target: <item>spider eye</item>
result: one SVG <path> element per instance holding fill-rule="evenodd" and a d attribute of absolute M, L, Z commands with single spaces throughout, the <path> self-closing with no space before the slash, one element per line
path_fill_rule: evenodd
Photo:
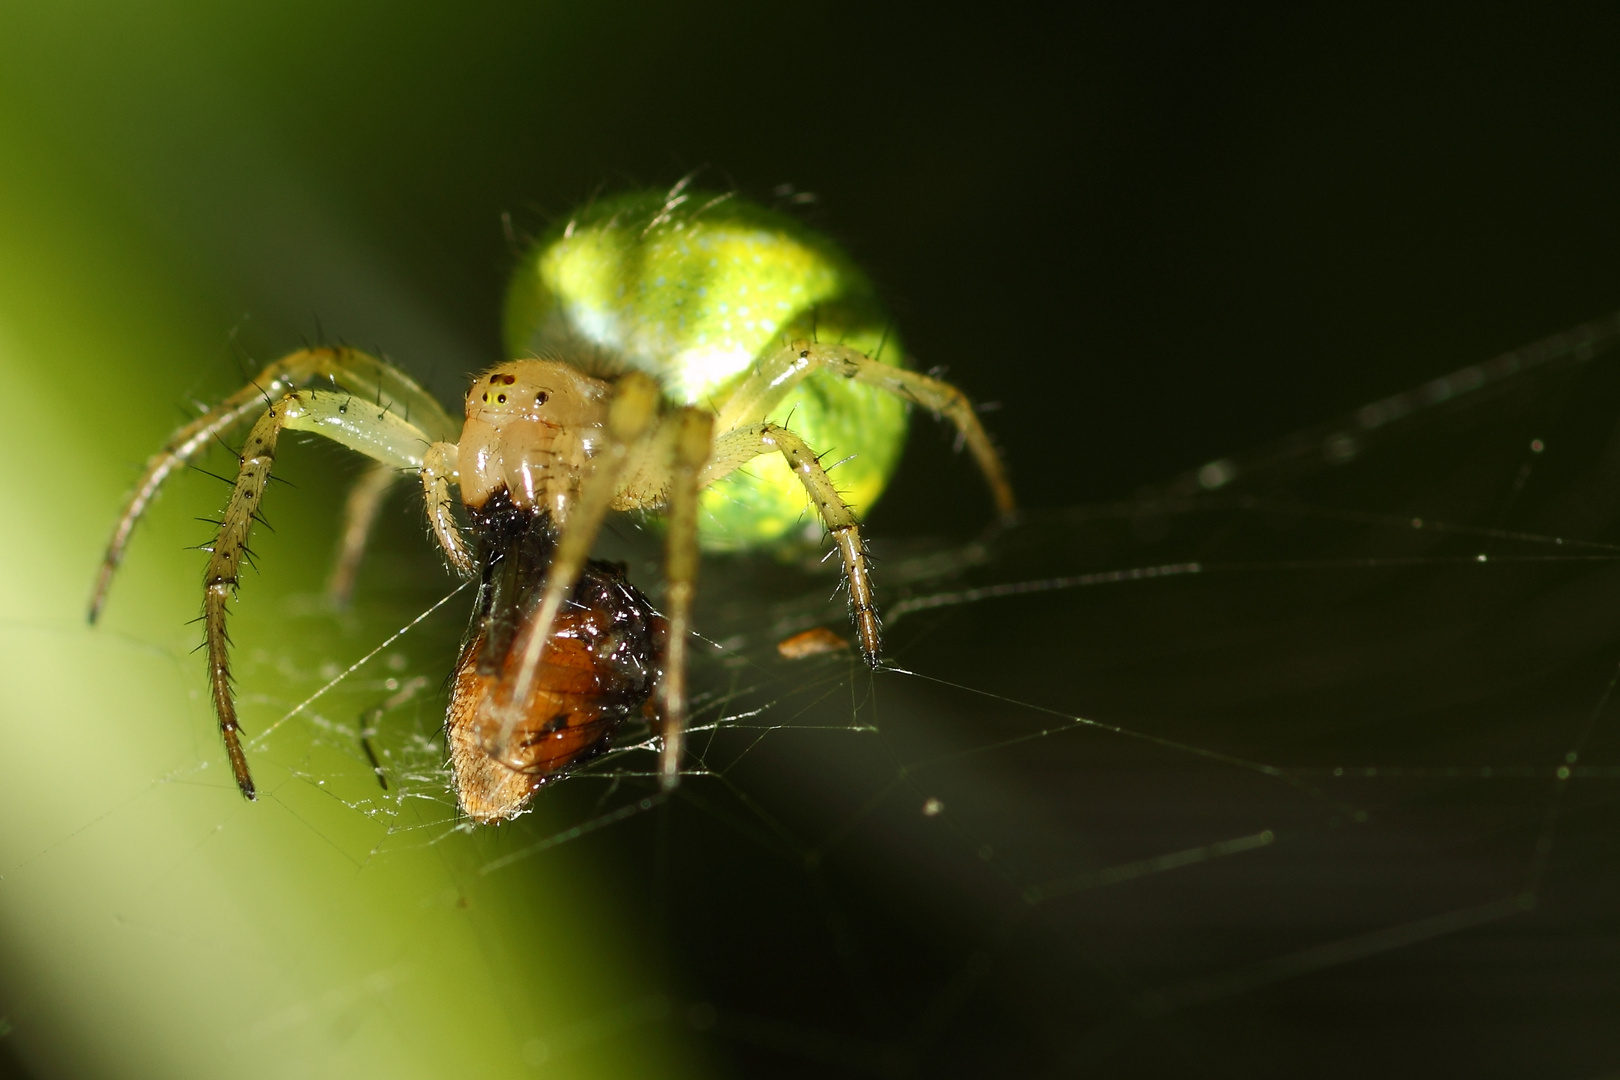
<path fill-rule="evenodd" d="M 497 402 L 503 404 L 507 401 L 507 394 L 502 393 L 497 396 Z"/>
<path fill-rule="evenodd" d="M 544 405 L 547 401 L 549 396 L 547 392 L 542 390 L 537 393 L 535 400 L 537 405 Z"/>

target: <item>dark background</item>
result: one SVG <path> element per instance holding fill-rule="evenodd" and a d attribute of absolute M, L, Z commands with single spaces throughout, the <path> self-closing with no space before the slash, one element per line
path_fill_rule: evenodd
<path fill-rule="evenodd" d="M 87 166 L 118 172 L 133 214 L 170 233 L 176 260 L 208 266 L 231 325 L 257 358 L 320 332 L 381 345 L 452 392 L 461 372 L 499 354 L 499 306 L 514 251 L 501 219 L 526 236 L 599 190 L 668 184 L 695 168 L 702 182 L 766 199 L 783 183 L 821 197 L 808 215 L 848 245 L 883 286 L 922 365 L 943 365 L 980 400 L 1002 403 L 996 427 L 1031 504 L 1060 504 L 1128 493 L 1137 485 L 1606 311 L 1616 296 L 1616 74 L 1608 53 L 1613 13 L 1475 8 L 1464 14 L 1115 7 L 1042 12 L 1009 5 L 925 16 L 886 5 L 425 4 L 286 5 L 226 13 L 166 4 L 119 6 L 75 25 L 72 39 L 14 38 L 19 57 L 56 50 L 25 91 L 59 112 L 59 139 L 82 142 Z M 344 299 L 343 267 L 305 238 L 307 201 L 318 202 L 455 343 L 429 342 Z M 958 479 L 914 457 L 886 512 L 945 514 Z"/>
<path fill-rule="evenodd" d="M 817 686 L 879 688 L 887 756 L 863 773 L 870 749 L 856 741 L 791 743 L 593 841 L 591 859 L 642 914 L 626 931 L 660 959 L 663 994 L 719 1071 L 740 1075 L 1599 1075 L 1618 1066 L 1610 800 L 1549 795 L 1550 771 L 1583 738 L 1620 640 L 1610 617 L 1571 616 L 1612 589 L 1560 565 L 1544 576 L 1481 579 L 1451 566 L 1475 548 L 1405 548 L 1379 530 L 1301 514 L 1286 527 L 1250 506 L 1076 519 L 1060 509 L 1134 499 L 1142 487 L 1608 311 L 1619 304 L 1620 15 L 1475 8 L 1440 14 L 1120 8 L 1060 12 L 767 5 L 278 5 L 213 27 L 207 13 L 124 6 L 60 50 L 70 61 L 33 91 L 59 111 L 88 168 L 126 169 L 105 138 L 143 148 L 127 179 L 130 212 L 170 239 L 173 259 L 211 272 L 221 323 L 256 358 L 320 334 L 381 345 L 448 396 L 463 373 L 499 356 L 499 302 L 519 238 L 597 191 L 699 178 L 767 201 L 783 183 L 819 196 L 804 213 L 848 246 L 880 282 L 922 367 L 939 365 L 981 402 L 1034 519 L 1000 546 L 975 583 L 1197 559 L 1339 567 L 1314 577 L 1281 571 L 1080 599 L 1073 593 L 896 630 L 900 662 L 1010 697 L 1117 722 L 1211 751 L 1308 769 L 1391 760 L 1413 770 L 1514 762 L 1540 771 L 1523 787 L 1439 782 L 1318 797 L 1260 772 L 1129 739 L 1042 740 L 981 770 L 894 785 L 895 763 L 990 743 L 1010 730 L 979 698 L 834 668 L 774 672 L 761 700 L 820 702 Z M 1499 527 L 1529 437 L 1560 429 L 1577 448 L 1514 508 L 1544 534 L 1604 538 L 1611 514 L 1587 462 L 1605 462 L 1614 386 L 1539 382 L 1455 421 L 1434 421 L 1342 474 L 1282 480 L 1262 493 L 1338 509 Z M 973 536 L 989 509 L 965 463 L 944 466 L 947 437 L 921 421 L 893 490 L 870 520 L 877 542 Z M 1026 885 L 1179 851 L 1273 828 L 1278 847 L 1129 892 L 1122 886 L 1035 920 L 1012 914 Z M 415 335 L 380 305 L 349 300 L 342 261 L 299 241 L 304 190 L 435 329 Z M 747 622 L 750 598 L 803 593 L 775 567 L 709 572 L 709 629 Z M 1561 864 L 1535 846 L 1568 814 L 1580 839 Z M 1342 565 L 1416 553 L 1426 568 L 1352 575 Z M 942 794 L 953 831 L 925 834 L 917 804 Z M 1490 907 L 1533 893 L 1535 912 L 1510 918 Z M 153 89 L 129 95 L 117 74 L 133 64 Z M 850 695 L 820 706 L 847 723 Z M 130 35 L 162 43 L 131 57 Z"/>

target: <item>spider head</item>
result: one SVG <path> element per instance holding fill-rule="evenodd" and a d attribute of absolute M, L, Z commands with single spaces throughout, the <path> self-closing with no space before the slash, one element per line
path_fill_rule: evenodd
<path fill-rule="evenodd" d="M 549 510 L 559 522 L 566 514 L 585 464 L 596 446 L 605 417 L 610 387 L 561 362 L 542 360 L 516 360 L 499 365 L 475 379 L 466 396 L 466 420 L 459 444 L 462 498 L 470 508 L 481 507 L 495 491 L 506 489 L 517 506 Z"/>
<path fill-rule="evenodd" d="M 499 365 L 475 379 L 466 396 L 466 418 L 500 430 L 516 424 L 530 423 L 553 429 L 601 426 L 610 390 L 609 386 L 560 361 L 530 359 L 510 361 Z"/>

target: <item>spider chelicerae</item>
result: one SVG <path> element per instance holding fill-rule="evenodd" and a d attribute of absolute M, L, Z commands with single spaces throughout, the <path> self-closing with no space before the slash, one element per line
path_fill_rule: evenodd
<path fill-rule="evenodd" d="M 91 602 L 94 622 L 135 525 L 167 478 L 216 440 L 252 421 L 205 575 L 203 624 L 213 706 L 239 789 L 255 799 L 233 694 L 226 617 L 283 431 L 317 432 L 374 460 L 349 499 L 333 588 L 346 591 L 380 503 L 398 478 L 417 477 L 433 536 L 455 573 L 479 580 L 479 597 L 451 684 L 445 735 L 459 808 L 481 824 L 515 817 L 539 787 L 606 745 L 619 721 L 641 709 L 662 733 L 658 772 L 665 790 L 679 779 L 687 705 L 687 647 L 700 550 L 745 550 L 796 542 L 807 503 L 839 552 L 860 651 L 873 666 L 880 660 L 880 628 L 857 512 L 875 501 L 896 464 L 909 405 L 919 405 L 950 421 L 978 463 L 1003 518 L 1015 508 L 1002 464 L 967 398 L 950 384 L 901 366 L 901 348 L 867 278 L 838 247 L 789 216 L 728 195 L 697 192 L 685 185 L 599 200 L 539 239 L 519 268 L 507 300 L 507 346 L 515 356 L 473 379 L 459 426 L 433 397 L 393 365 L 351 348 L 305 348 L 269 365 L 249 384 L 180 430 L 149 460 L 110 540 Z M 655 511 L 666 518 L 666 590 L 661 613 L 611 565 L 589 558 L 600 527 L 612 511 Z M 838 486 L 821 462 L 827 452 L 841 456 Z"/>

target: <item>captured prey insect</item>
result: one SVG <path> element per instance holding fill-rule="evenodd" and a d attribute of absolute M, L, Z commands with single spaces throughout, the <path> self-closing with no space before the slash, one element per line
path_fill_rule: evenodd
<path fill-rule="evenodd" d="M 466 395 L 460 429 L 435 399 L 394 366 L 348 347 L 304 349 L 267 366 L 252 383 L 174 434 L 148 464 L 115 529 L 91 601 L 95 620 L 135 524 L 168 476 L 214 440 L 254 419 L 205 575 L 204 623 L 212 701 L 237 782 L 246 798 L 255 798 L 233 696 L 225 618 L 283 430 L 312 431 L 365 454 L 376 463 L 351 496 L 335 582 L 346 588 L 378 505 L 395 479 L 418 477 L 433 535 L 454 572 L 480 582 L 479 600 L 450 685 L 445 736 L 460 810 L 486 824 L 517 815 L 539 787 L 606 745 L 620 720 L 642 710 L 661 736 L 658 776 L 666 790 L 678 782 L 687 709 L 687 650 L 700 549 L 737 551 L 793 542 L 808 504 L 839 552 L 859 647 L 869 664 L 880 662 L 880 628 L 857 514 L 879 496 L 898 460 L 911 404 L 949 419 L 975 459 L 1004 518 L 1015 504 L 1002 464 L 967 398 L 951 385 L 901 366 L 902 349 L 868 279 L 839 248 L 792 218 L 731 196 L 690 191 L 684 183 L 667 192 L 635 193 L 597 201 L 540 238 L 519 268 L 507 297 L 506 332 L 511 359 L 478 376 Z M 609 511 L 661 512 L 666 532 L 666 589 L 661 613 L 610 565 L 591 561 L 591 548 Z M 836 487 L 820 460 L 829 451 L 842 458 Z"/>

